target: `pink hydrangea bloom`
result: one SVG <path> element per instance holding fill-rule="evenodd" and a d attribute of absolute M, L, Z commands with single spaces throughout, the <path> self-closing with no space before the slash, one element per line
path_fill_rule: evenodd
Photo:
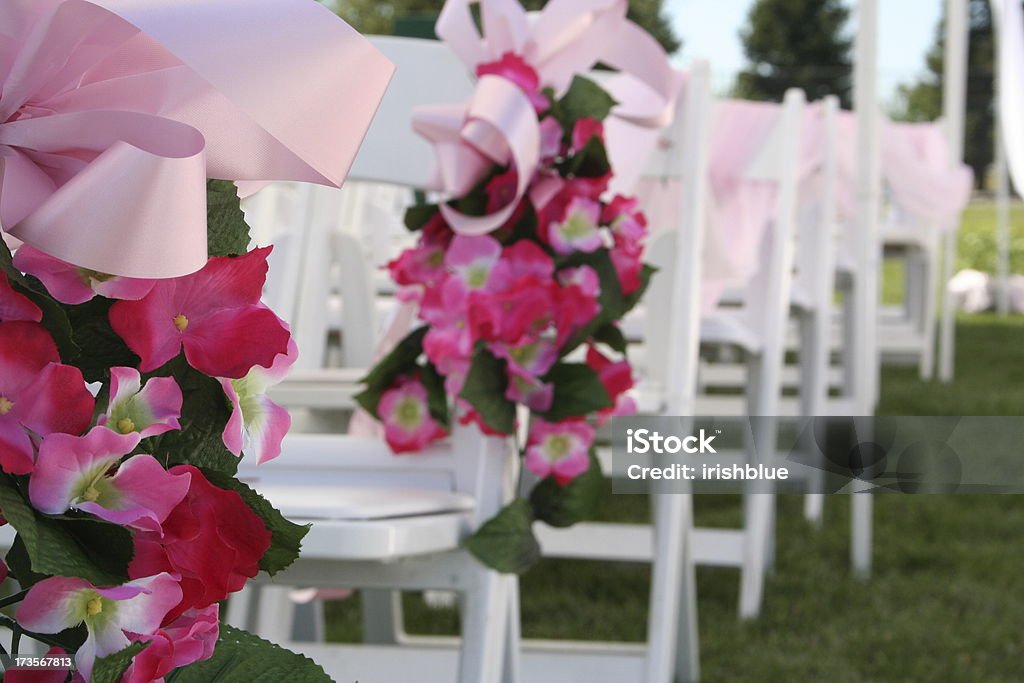
<path fill-rule="evenodd" d="M 428 394 L 426 389 L 418 379 L 406 377 L 399 380 L 394 386 L 383 393 L 378 406 L 378 415 L 385 428 L 385 438 L 392 450 L 396 453 L 419 451 L 435 440 L 446 436 L 446 432 L 442 427 L 430 414 L 428 406 Z"/>
<path fill-rule="evenodd" d="M 212 656 L 219 633 L 219 604 L 213 604 L 205 608 L 188 610 L 152 634 L 140 635 L 128 634 L 130 639 L 148 643 L 145 649 L 133 658 L 132 664 L 122 679 L 122 683 L 148 683 L 159 680 L 177 668 L 208 659 Z"/>
<path fill-rule="evenodd" d="M 537 419 L 531 425 L 524 466 L 539 477 L 553 476 L 560 485 L 565 485 L 587 470 L 590 464 L 589 451 L 594 439 L 594 429 L 583 420 L 569 420 L 553 423 Z"/>
<path fill-rule="evenodd" d="M 267 389 L 281 382 L 298 358 L 298 348 L 293 340 L 289 340 L 287 353 L 277 357 L 270 368 L 254 367 L 244 378 L 231 380 L 221 378 L 220 383 L 232 406 L 232 413 L 222 435 L 224 444 L 234 455 L 239 456 L 243 451 L 256 458 L 259 464 L 277 457 L 281 451 L 281 444 L 291 425 L 291 419 L 287 410 L 270 400 L 266 394 Z"/>
<path fill-rule="evenodd" d="M 106 413 L 99 418 L 98 423 L 121 434 L 136 432 L 145 438 L 180 429 L 179 420 L 183 401 L 182 392 L 172 377 L 153 377 L 142 386 L 140 373 L 133 368 L 115 367 L 111 369 L 110 400 Z"/>
<path fill-rule="evenodd" d="M 209 376 L 235 379 L 243 377 L 255 366 L 270 367 L 277 356 L 286 352 L 290 336 L 288 330 L 272 311 L 259 303 L 267 271 L 269 247 L 255 250 L 237 258 L 225 257 L 211 258 L 205 267 L 196 273 L 180 278 L 157 281 L 150 293 L 138 301 L 118 301 L 110 310 L 110 320 L 114 329 L 141 359 L 141 371 L 149 372 L 172 360 L 184 348 L 185 357 L 191 366 Z"/>
<path fill-rule="evenodd" d="M 28 245 L 22 245 L 14 255 L 14 265 L 20 270 L 35 276 L 46 286 L 48 292 L 57 300 L 66 304 L 80 304 L 88 301 L 99 295 L 112 299 L 127 300 L 137 300 L 143 298 L 154 286 L 155 280 L 138 279 L 114 276 L 77 267 L 42 252 Z"/>
<path fill-rule="evenodd" d="M 42 318 L 42 312 L 29 298 L 14 290 L 5 274 L 0 273 L 0 321 L 22 321 L 39 322 Z"/>
<path fill-rule="evenodd" d="M 575 122 L 572 133 L 572 152 L 581 152 L 591 139 L 595 137 L 602 142 L 604 141 L 604 131 L 603 124 L 599 121 L 592 118 L 587 117 L 579 119 Z"/>
<path fill-rule="evenodd" d="M 477 70 L 477 76 L 496 75 L 511 81 L 516 85 L 527 95 L 537 112 L 543 112 L 549 108 L 549 102 L 540 90 L 540 79 L 535 69 L 531 66 L 519 55 L 513 52 L 506 52 L 499 60 L 478 65 Z"/>
<path fill-rule="evenodd" d="M 582 197 L 574 197 L 567 203 L 562 219 L 550 222 L 547 229 L 548 242 L 556 253 L 564 255 L 579 251 L 590 253 L 601 247 L 603 243 L 600 227 L 601 205 L 596 201 Z"/>
<path fill-rule="evenodd" d="M 32 586 L 17 611 L 17 620 L 26 629 L 37 633 L 55 634 L 84 622 L 88 635 L 75 656 L 77 668 L 86 681 L 90 679 L 95 659 L 121 651 L 131 643 L 126 633 L 142 635 L 154 634 L 159 628 L 166 614 L 180 601 L 182 593 L 177 580 L 166 572 L 110 588 L 96 587 L 82 579 L 57 576 L 45 579 Z"/>
<path fill-rule="evenodd" d="M 11 474 L 27 474 L 33 470 L 33 443 L 28 432 L 43 436 L 53 433 L 79 434 L 87 428 L 92 418 L 94 399 L 88 391 L 81 373 L 77 368 L 61 364 L 56 345 L 45 328 L 35 322 L 0 322 L 0 468 Z"/>
<path fill-rule="evenodd" d="M 48 514 L 60 514 L 72 509 L 83 511 L 115 524 L 133 526 L 140 529 L 157 530 L 170 512 L 184 497 L 189 488 L 189 475 L 171 475 L 151 455 L 136 455 L 121 462 L 140 442 L 138 433 L 119 434 L 102 427 L 96 427 L 85 436 L 79 437 L 62 434 L 52 434 L 44 438 L 40 446 L 36 465 L 29 482 L 29 496 L 34 508 Z"/>

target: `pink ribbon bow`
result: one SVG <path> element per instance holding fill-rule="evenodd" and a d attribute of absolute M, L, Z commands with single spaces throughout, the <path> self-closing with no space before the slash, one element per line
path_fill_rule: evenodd
<path fill-rule="evenodd" d="M 648 147 L 657 141 L 648 132 L 669 125 L 683 79 L 672 69 L 663 50 L 647 32 L 626 19 L 627 0 L 553 0 L 535 17 L 530 17 L 516 0 L 481 0 L 482 34 L 477 30 L 469 0 L 447 0 L 436 25 L 436 32 L 473 71 L 481 64 L 498 61 L 509 51 L 521 56 L 539 75 L 541 84 L 563 94 L 576 74 L 586 73 L 601 62 L 619 71 L 601 83 L 618 102 L 608 123 L 607 145 L 618 188 L 629 188 L 641 172 L 647 156 L 636 151 L 638 147 Z M 448 207 L 442 210 L 453 229 L 466 234 L 482 234 L 503 225 L 526 192 L 539 158 L 539 132 L 535 113 L 528 98 L 516 88 L 498 90 L 482 78 L 470 105 L 461 107 L 424 107 L 415 114 L 414 128 L 434 143 L 438 153 L 439 189 L 455 197 L 473 186 L 493 163 L 514 163 L 518 173 L 517 193 L 508 207 L 482 217 L 465 216 Z M 480 110 L 502 114 L 488 118 L 483 129 Z"/>
<path fill-rule="evenodd" d="M 306 0 L 3 0 L 0 11 L 0 227 L 30 245 L 83 268 L 126 277 L 165 278 L 191 273 L 206 264 L 205 178 L 210 177 L 240 181 L 295 180 L 340 186 L 390 78 L 393 66 L 364 39 L 322 7 Z"/>

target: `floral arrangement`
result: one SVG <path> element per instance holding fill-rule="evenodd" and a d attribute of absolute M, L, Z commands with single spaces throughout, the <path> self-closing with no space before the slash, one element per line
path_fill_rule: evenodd
<path fill-rule="evenodd" d="M 401 296 L 417 302 L 422 325 L 411 331 L 365 378 L 366 390 L 357 397 L 361 406 L 380 420 L 388 443 L 396 453 L 414 452 L 447 435 L 454 417 L 491 435 L 516 435 L 521 408 L 529 413 L 526 443 L 521 446 L 524 466 L 539 479 L 528 500 L 518 499 L 469 538 L 467 546 L 481 561 L 502 571 L 521 572 L 539 556 L 531 526 L 534 519 L 565 527 L 588 516 L 599 499 L 603 480 L 594 452 L 595 428 L 635 407 L 628 392 L 634 384 L 619 321 L 639 301 L 654 269 L 642 262 L 647 223 L 634 198 L 606 195 L 613 173 L 606 147 L 604 122 L 617 102 L 596 82 L 577 75 L 563 94 L 543 85 L 537 71 L 519 54 L 509 51 L 495 61 L 477 65 L 480 80 L 498 78 L 517 86 L 539 133 L 538 164 L 533 168 L 498 162 L 485 164 L 465 193 L 447 198 L 445 203 L 412 206 L 405 218 L 407 228 L 418 233 L 418 242 L 387 266 L 394 281 L 402 287 Z M 461 234 L 448 218 L 504 215 L 509 215 L 489 234 Z M 528 175 L 528 189 L 518 197 L 519 173 Z"/>
<path fill-rule="evenodd" d="M 263 461 L 277 456 L 291 419 L 261 392 L 293 364 L 297 352 L 286 325 L 260 302 L 270 249 L 246 251 L 249 237 L 232 183 L 210 181 L 209 262 L 198 273 L 173 279 L 147 280 L 111 276 L 78 268 L 24 244 L 13 254 L 0 242 L 0 507 L 18 535 L 0 571 L 17 579 L 23 590 L 1 601 L 5 605 L 18 604 L 14 619 L 0 618 L 14 632 L 13 656 L 22 637 L 31 637 L 53 646 L 52 653 L 74 653 L 78 675 L 87 680 L 159 681 L 174 670 L 212 657 L 219 632 L 219 604 L 262 570 L 274 574 L 294 561 L 306 529 L 287 521 L 254 491 L 233 476 L 242 452 Z M 233 631 L 232 642 L 217 651 L 226 660 L 243 647 L 250 657 L 254 647 L 313 666 L 309 661 Z M 174 680 L 212 680 L 197 670 Z M 12 681 L 28 674 L 14 670 L 7 674 Z"/>

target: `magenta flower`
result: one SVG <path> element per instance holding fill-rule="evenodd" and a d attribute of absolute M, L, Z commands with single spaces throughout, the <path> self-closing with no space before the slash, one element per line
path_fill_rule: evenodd
<path fill-rule="evenodd" d="M 596 201 L 582 197 L 573 197 L 566 206 L 563 218 L 559 221 L 552 221 L 548 226 L 548 240 L 552 248 L 559 254 L 565 255 L 578 251 L 590 253 L 601 247 L 603 243 L 600 227 L 601 205 Z"/>
<path fill-rule="evenodd" d="M 445 259 L 445 264 L 455 277 L 460 282 L 469 290 L 481 290 L 487 288 L 500 257 L 502 250 L 501 244 L 490 236 L 471 236 L 457 235 L 450 244 Z"/>
<path fill-rule="evenodd" d="M 554 339 L 545 336 L 534 339 L 529 339 L 517 345 L 511 345 L 496 343 L 490 345 L 490 349 L 495 356 L 506 360 L 510 370 L 522 375 L 537 377 L 544 375 L 549 371 L 557 359 L 558 355 L 558 349 Z"/>
<path fill-rule="evenodd" d="M 504 208 L 516 198 L 517 192 L 518 175 L 516 169 L 513 168 L 505 172 L 497 175 L 489 181 L 485 188 L 487 198 L 486 212 L 491 213 L 496 212 Z"/>
<path fill-rule="evenodd" d="M 42 312 L 30 299 L 13 289 L 6 275 L 0 271 L 0 321 L 20 321 L 39 322 L 42 318 Z"/>
<path fill-rule="evenodd" d="M 642 286 L 641 276 L 643 269 L 643 251 L 641 246 L 637 244 L 621 244 L 610 251 L 610 257 L 617 274 L 622 292 L 627 295 L 631 294 Z"/>
<path fill-rule="evenodd" d="M 385 438 L 392 450 L 396 453 L 419 451 L 432 442 L 447 435 L 442 426 L 429 414 L 427 390 L 419 380 L 411 377 L 406 377 L 399 380 L 394 386 L 383 393 L 378 405 L 378 415 L 385 428 Z"/>
<path fill-rule="evenodd" d="M 613 407 L 600 411 L 597 419 L 599 426 L 604 424 L 613 417 L 635 414 L 637 408 L 635 400 L 629 393 L 634 385 L 631 366 L 627 360 L 612 361 L 592 346 L 587 351 L 586 362 L 598 375 L 613 404 Z"/>
<path fill-rule="evenodd" d="M 532 472 L 540 477 L 554 476 L 558 484 L 564 486 L 589 468 L 589 451 L 594 439 L 594 429 L 583 420 L 568 420 L 556 423 L 550 423 L 536 418 L 531 426 L 524 465 Z"/>
<path fill-rule="evenodd" d="M 114 329 L 141 359 L 141 371 L 149 372 L 172 360 L 184 348 L 185 357 L 191 366 L 209 376 L 235 379 L 244 377 L 253 366 L 270 367 L 277 356 L 287 352 L 289 332 L 273 312 L 259 303 L 267 271 L 269 247 L 255 250 L 237 258 L 225 257 L 211 258 L 205 267 L 196 273 L 184 277 L 157 281 L 150 293 L 138 301 L 119 301 L 110 309 L 110 320 Z"/>
<path fill-rule="evenodd" d="M 551 257 L 538 245 L 533 241 L 521 240 L 510 246 L 505 248 L 502 253 L 501 261 L 504 267 L 499 273 L 507 279 L 499 284 L 503 289 L 513 285 L 515 280 L 523 277 L 530 276 L 542 279 L 550 279 L 554 272 L 554 263 Z"/>
<path fill-rule="evenodd" d="M 582 151 L 589 142 L 591 138 L 596 137 L 602 144 L 604 140 L 604 131 L 603 124 L 599 121 L 592 118 L 586 117 L 577 120 L 574 125 L 572 133 L 572 150 L 574 153 Z"/>
<path fill-rule="evenodd" d="M 126 633 L 142 635 L 153 634 L 158 630 L 165 616 L 181 599 L 182 593 L 177 580 L 167 573 L 163 573 L 111 588 L 96 587 L 83 579 L 58 576 L 44 579 L 31 587 L 17 611 L 17 620 L 26 630 L 46 634 L 55 634 L 83 623 L 88 631 L 86 639 L 75 656 L 77 668 L 86 681 L 90 679 L 95 659 L 121 651 L 131 643 Z"/>
<path fill-rule="evenodd" d="M 190 609 L 151 635 L 128 634 L 130 639 L 148 643 L 145 649 L 134 657 L 132 664 L 122 679 L 122 683 L 148 683 L 159 680 L 177 668 L 208 659 L 212 656 L 219 633 L 219 605 L 215 603 L 203 609 Z"/>
<path fill-rule="evenodd" d="M 543 112 L 549 108 L 549 102 L 540 90 L 540 79 L 535 69 L 528 64 L 520 55 L 510 51 L 503 54 L 500 60 L 477 65 L 477 76 L 494 75 L 507 79 L 520 88 L 527 96 L 537 112 Z"/>
<path fill-rule="evenodd" d="M 121 434 L 139 433 L 143 439 L 181 428 L 179 421 L 183 401 L 182 392 L 172 377 L 156 377 L 149 379 L 143 388 L 139 372 L 133 368 L 115 367 L 111 369 L 110 401 L 106 413 L 98 419 L 98 424 L 109 428 Z"/>
<path fill-rule="evenodd" d="M 82 304 L 99 295 L 112 299 L 127 300 L 137 300 L 143 298 L 154 286 L 155 280 L 129 278 L 110 275 L 78 267 L 55 258 L 28 245 L 22 245 L 15 254 L 13 264 L 20 270 L 35 276 L 46 286 L 48 292 L 57 300 L 66 304 Z"/>
<path fill-rule="evenodd" d="M 386 265 L 396 283 L 403 286 L 421 285 L 434 286 L 447 274 L 444 265 L 445 253 L 453 234 L 440 213 L 436 213 L 421 229 L 418 244 L 413 248 L 404 250 L 398 258 Z"/>
<path fill-rule="evenodd" d="M 224 444 L 234 455 L 239 456 L 244 452 L 257 459 L 259 464 L 277 457 L 281 451 L 281 444 L 291 425 L 291 419 L 287 410 L 270 400 L 266 394 L 267 389 L 283 380 L 298 357 L 298 348 L 293 340 L 289 340 L 286 354 L 278 356 L 270 368 L 255 367 L 242 379 L 220 379 L 221 385 L 232 406 L 232 413 L 222 435 Z"/>
<path fill-rule="evenodd" d="M 0 468 L 11 474 L 27 474 L 33 470 L 33 442 L 29 434 L 43 436 L 54 433 L 79 434 L 87 428 L 92 418 L 94 399 L 88 391 L 80 370 L 60 363 L 56 345 L 45 328 L 35 322 L 0 322 Z"/>
<path fill-rule="evenodd" d="M 504 395 L 508 400 L 522 404 L 534 411 L 544 412 L 550 409 L 553 401 L 554 393 L 554 386 L 543 382 L 531 375 L 517 371 L 510 366 L 508 374 L 508 384 Z"/>
<path fill-rule="evenodd" d="M 189 487 L 190 475 L 172 475 L 151 455 L 137 455 L 122 461 L 140 442 L 138 433 L 119 434 L 102 427 L 96 427 L 83 437 L 52 433 L 42 441 L 34 471 L 29 482 L 29 497 L 34 507 L 47 514 L 61 514 L 72 508 L 89 513 L 112 523 L 157 531 L 170 512 L 184 497 Z"/>
<path fill-rule="evenodd" d="M 527 276 L 517 280 L 507 290 L 494 294 L 473 292 L 470 296 L 467 317 L 470 329 L 475 338 L 490 342 L 500 342 L 515 346 L 524 342 L 524 337 L 532 338 L 540 333 L 550 324 L 557 285 L 549 279 Z"/>
<path fill-rule="evenodd" d="M 610 226 L 616 243 L 629 246 L 638 244 L 647 234 L 647 220 L 639 206 L 639 201 L 635 198 L 628 198 L 617 194 L 605 207 L 602 214 L 602 222 Z"/>

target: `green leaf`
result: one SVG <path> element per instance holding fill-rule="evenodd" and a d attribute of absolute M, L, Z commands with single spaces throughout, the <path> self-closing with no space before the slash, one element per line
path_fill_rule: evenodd
<path fill-rule="evenodd" d="M 625 353 L 627 349 L 628 343 L 622 331 L 617 325 L 610 323 L 606 323 L 594 332 L 593 337 L 595 341 L 605 344 L 611 349 L 620 353 Z"/>
<path fill-rule="evenodd" d="M 29 505 L 15 481 L 5 476 L 0 479 L 0 510 L 22 539 L 29 559 L 31 570 L 39 574 L 79 577 L 99 586 L 120 585 L 128 580 L 127 566 L 133 556 L 133 546 L 130 532 L 126 528 L 90 518 L 79 518 L 66 516 L 54 517 L 40 514 Z"/>
<path fill-rule="evenodd" d="M 392 351 L 374 366 L 371 370 L 360 382 L 368 387 L 354 397 L 357 403 L 369 413 L 376 415 L 381 394 L 391 386 L 399 375 L 411 373 L 417 369 L 416 362 L 422 353 L 423 339 L 428 330 L 427 326 L 421 326 L 408 334 Z"/>
<path fill-rule="evenodd" d="M 540 548 L 532 530 L 533 517 L 530 503 L 524 499 L 516 499 L 483 525 L 469 538 L 464 542 L 465 548 L 482 563 L 502 573 L 522 574 L 541 558 Z"/>
<path fill-rule="evenodd" d="M 74 339 L 81 351 L 75 361 L 75 365 L 80 368 L 87 382 L 96 382 L 106 380 L 111 367 L 138 367 L 139 358 L 112 328 L 109 321 L 109 311 L 114 301 L 100 297 L 80 305 L 65 307 L 68 319 L 74 331 Z"/>
<path fill-rule="evenodd" d="M 446 391 L 443 378 L 432 363 L 427 363 L 421 372 L 420 377 L 428 393 L 428 406 L 431 416 L 446 428 L 450 428 L 450 420 L 447 391 Z"/>
<path fill-rule="evenodd" d="M 554 393 L 551 408 L 546 412 L 537 414 L 547 421 L 556 422 L 575 417 L 583 417 L 603 409 L 612 408 L 613 404 L 597 373 L 586 364 L 560 363 L 555 365 L 542 380 L 554 385 Z"/>
<path fill-rule="evenodd" d="M 409 231 L 414 232 L 421 230 L 432 217 L 437 213 L 439 209 L 437 204 L 416 204 L 409 207 L 406 211 L 404 218 L 404 224 Z"/>
<path fill-rule="evenodd" d="M 602 122 L 617 103 L 602 87 L 592 80 L 579 76 L 575 76 L 569 89 L 557 105 L 556 110 L 560 119 L 570 130 L 575 122 L 584 118 L 591 118 Z"/>
<path fill-rule="evenodd" d="M 476 410 L 485 423 L 493 429 L 505 434 L 511 434 L 515 428 L 515 418 L 516 408 L 514 403 L 505 398 L 507 386 L 506 363 L 493 355 L 481 344 L 476 350 L 460 396 Z"/>
<path fill-rule="evenodd" d="M 640 276 L 641 284 L 639 288 L 625 297 L 624 301 L 626 307 L 623 316 L 631 310 L 639 303 L 650 284 L 651 279 L 658 270 L 657 268 L 648 264 L 644 264 L 641 271 Z"/>
<path fill-rule="evenodd" d="M 146 648 L 146 643 L 136 642 L 123 649 L 110 655 L 96 659 L 89 683 L 120 683 L 125 672 L 131 664 L 133 657 Z"/>
<path fill-rule="evenodd" d="M 289 651 L 254 635 L 221 623 L 219 639 L 211 658 L 174 671 L 166 679 L 167 683 L 277 683 L 284 681 L 291 683 L 331 683 L 331 679 L 320 666 L 308 658 Z"/>
<path fill-rule="evenodd" d="M 563 487 L 558 484 L 554 477 L 549 476 L 536 485 L 530 494 L 530 501 L 535 518 L 552 526 L 563 528 L 592 518 L 604 496 L 605 488 L 604 477 L 599 463 L 592 450 L 590 457 L 590 466 L 588 470 Z"/>
<path fill-rule="evenodd" d="M 21 535 L 17 534 L 7 554 L 5 560 L 10 572 L 22 588 L 28 588 L 47 577 L 32 570 L 30 558 Z"/>
<path fill-rule="evenodd" d="M 298 525 L 288 520 L 263 497 L 247 485 L 228 474 L 211 470 L 203 470 L 204 476 L 218 488 L 238 492 L 248 507 L 261 518 L 271 534 L 271 545 L 260 562 L 260 568 L 272 576 L 288 567 L 298 558 L 301 548 L 301 542 L 309 530 L 311 525 Z"/>
<path fill-rule="evenodd" d="M 5 272 L 13 288 L 33 301 L 40 309 L 42 313 L 41 323 L 50 333 L 57 345 L 62 361 L 66 363 L 73 363 L 81 351 L 73 339 L 72 327 L 62 306 L 51 297 L 40 281 L 33 277 L 24 275 L 13 266 L 12 256 L 6 244 L 0 238 L 0 271 Z"/>
<path fill-rule="evenodd" d="M 246 253 L 250 240 L 249 227 L 245 220 L 237 192 L 237 188 L 233 182 L 222 180 L 207 180 L 207 236 L 209 256 L 232 256 Z"/>
<path fill-rule="evenodd" d="M 597 136 L 592 136 L 585 144 L 583 148 L 570 159 L 564 170 L 567 174 L 580 177 L 593 178 L 600 178 L 609 173 L 611 169 L 605 146 Z"/>

